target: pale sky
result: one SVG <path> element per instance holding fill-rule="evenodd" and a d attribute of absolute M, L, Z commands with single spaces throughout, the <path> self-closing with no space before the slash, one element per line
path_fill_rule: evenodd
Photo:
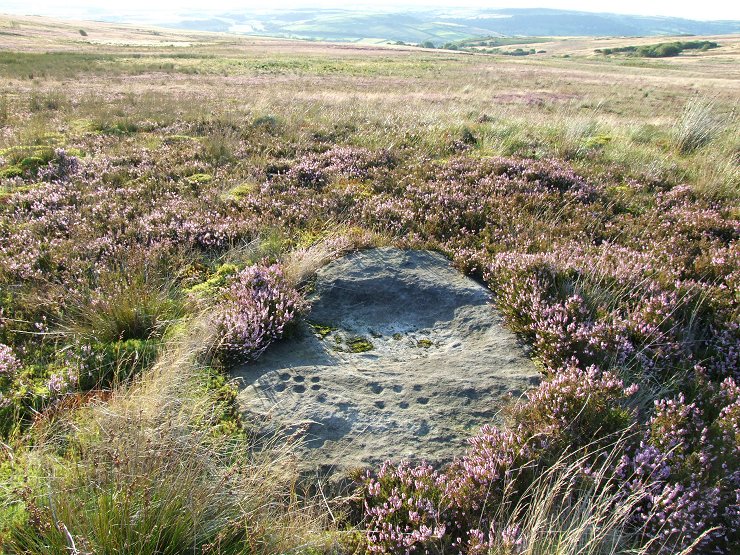
<path fill-rule="evenodd" d="M 273 0 L 269 2 L 261 0 L 169 0 L 80 0 L 0 0 L 0 13 L 31 14 L 64 17 L 88 17 L 100 9 L 108 15 L 137 13 L 157 18 L 166 14 L 172 15 L 186 11 L 195 11 L 203 13 L 237 9 L 247 10 L 291 8 L 298 7 L 333 7 L 349 9 L 373 9 L 373 11 L 406 6 L 417 9 L 430 8 L 447 8 L 451 10 L 474 6 L 492 8 L 549 8 L 659 16 L 669 16 L 703 20 L 714 19 L 725 19 L 740 20 L 740 3 L 736 0 L 623 0 L 603 2 L 584 0 L 520 0 L 502 1 L 464 0 L 457 2 L 453 0 L 404 0 L 400 1 L 382 0 L 361 0 L 350 2 L 339 0 Z"/>

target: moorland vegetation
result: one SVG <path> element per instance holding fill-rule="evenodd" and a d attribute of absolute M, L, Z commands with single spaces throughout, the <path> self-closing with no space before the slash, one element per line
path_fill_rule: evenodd
<path fill-rule="evenodd" d="M 533 59 L 240 39 L 218 35 L 157 34 L 160 44 L 138 43 L 134 31 L 97 24 L 70 26 L 23 21 L 0 58 L 0 549 L 8 553 L 528 553 L 730 553 L 740 540 L 740 296 L 737 91 L 736 43 L 727 45 L 724 57 L 692 57 L 691 65 L 630 67 L 611 59 L 576 55 Z M 228 366 L 255 358 L 310 309 L 303 299 L 308 276 L 321 264 L 352 249 L 385 244 L 442 251 L 464 272 L 485 280 L 509 326 L 531 345 L 543 383 L 509 405 L 505 423 L 472 431 L 469 449 L 442 469 L 417 461 L 391 461 L 379 468 L 358 470 L 351 494 L 335 495 L 296 474 L 290 446 L 261 436 L 239 410 Z"/>

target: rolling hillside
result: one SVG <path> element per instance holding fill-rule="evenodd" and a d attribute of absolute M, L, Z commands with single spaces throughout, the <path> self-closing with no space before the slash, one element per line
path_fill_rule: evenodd
<path fill-rule="evenodd" d="M 539 9 L 459 10 L 408 11 L 383 14 L 353 10 L 320 10 L 263 11 L 259 13 L 231 12 L 205 18 L 190 17 L 177 21 L 168 22 L 169 26 L 189 29 L 323 40 L 358 41 L 370 39 L 416 43 L 430 41 L 436 45 L 467 38 L 485 36 L 634 36 L 700 34 L 723 34 L 740 32 L 740 21 L 696 21 L 678 18 L 652 17 Z"/>

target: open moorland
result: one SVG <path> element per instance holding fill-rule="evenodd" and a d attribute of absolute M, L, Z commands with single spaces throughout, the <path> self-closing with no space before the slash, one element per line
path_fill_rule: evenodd
<path fill-rule="evenodd" d="M 740 129 L 740 36 L 691 37 L 719 44 L 660 59 L 598 52 L 672 40 L 568 38 L 521 45 L 545 52 L 526 55 L 305 42 L 0 15 L 0 552 L 43 554 L 321 553 L 618 554 L 732 553 L 740 541 Z M 319 339 L 336 334 L 334 323 L 310 320 L 317 272 L 342 256 L 375 247 L 436 251 L 491 291 L 492 310 L 527 349 L 540 376 L 539 384 L 507 401 L 483 427 L 459 430 L 468 441 L 451 460 L 428 464 L 416 458 L 348 469 L 331 476 L 305 472 L 299 456 L 305 437 L 266 429 L 240 400 L 242 384 L 232 378 L 310 324 Z M 373 342 L 396 350 L 393 338 L 347 338 L 344 358 L 367 356 Z M 416 339 L 416 353 L 435 350 L 434 337 Z M 320 375 L 314 385 L 330 390 L 334 376 Z"/>

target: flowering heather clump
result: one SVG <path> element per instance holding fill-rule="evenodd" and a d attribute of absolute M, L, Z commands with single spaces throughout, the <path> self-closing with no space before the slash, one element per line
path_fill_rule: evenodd
<path fill-rule="evenodd" d="M 72 387 L 73 387 L 76 382 L 75 380 L 69 379 L 75 377 L 71 373 L 67 376 L 55 373 L 51 375 L 47 383 L 47 388 L 51 397 L 60 395 Z"/>
<path fill-rule="evenodd" d="M 21 366 L 19 361 L 15 356 L 11 348 L 4 344 L 0 343 L 0 379 L 12 379 L 18 370 L 19 372 Z"/>
<path fill-rule="evenodd" d="M 444 489 L 444 476 L 435 471 L 431 466 L 423 464 L 413 466 L 407 463 L 402 463 L 397 466 L 387 463 L 381 467 L 376 477 L 367 476 L 365 506 L 368 528 L 367 538 L 370 552 L 377 553 L 407 553 L 431 544 L 443 537 L 446 530 L 440 515 L 442 496 Z"/>
<path fill-rule="evenodd" d="M 287 173 L 288 178 L 297 182 L 301 187 L 320 188 L 327 184 L 331 176 L 337 176 L 362 181 L 369 178 L 374 168 L 391 166 L 393 162 L 388 152 L 375 153 L 367 149 L 336 146 L 319 155 L 311 154 L 300 159 Z"/>
<path fill-rule="evenodd" d="M 38 177 L 45 181 L 63 181 L 68 180 L 74 176 L 80 169 L 79 160 L 74 156 L 69 154 L 63 149 L 55 149 L 54 154 L 54 158 L 49 162 L 47 166 L 39 169 Z"/>
<path fill-rule="evenodd" d="M 8 393 L 7 388 L 13 381 L 17 372 L 21 369 L 21 365 L 10 347 L 4 344 L 0 343 L 0 410 L 9 406 L 11 402 L 8 398 Z M 5 427 L 2 425 L 0 430 Z"/>
<path fill-rule="evenodd" d="M 577 245 L 569 245 L 541 254 L 503 253 L 494 257 L 485 274 L 497 296 L 497 303 L 513 328 L 531 339 L 538 357 L 547 369 L 555 371 L 573 357 L 585 365 L 630 367 L 661 380 L 675 375 L 680 368 L 693 374 L 699 368 L 719 379 L 735 373 L 737 325 L 732 322 L 732 302 L 725 294 L 726 288 L 691 280 L 681 281 L 677 272 L 667 284 L 656 277 L 655 260 L 604 242 L 600 247 L 586 249 Z"/>
<path fill-rule="evenodd" d="M 740 540 L 740 512 L 738 501 L 740 490 L 740 391 L 732 378 L 728 378 L 717 388 L 711 388 L 712 396 L 704 401 L 688 402 L 683 393 L 672 399 L 663 399 L 655 402 L 655 412 L 639 445 L 629 454 L 624 456 L 617 470 L 625 483 L 626 491 L 645 488 L 647 492 L 639 510 L 633 516 L 636 527 L 648 538 L 656 538 L 653 551 L 665 554 L 677 552 L 697 541 L 705 552 L 723 553 Z"/>
<path fill-rule="evenodd" d="M 506 546 L 513 554 L 524 548 L 526 541 L 515 524 L 502 524 L 508 516 L 502 509 L 502 501 L 523 495 L 538 468 L 547 467 L 567 449 L 587 448 L 598 451 L 597 440 L 625 430 L 631 421 L 632 413 L 624 408 L 624 402 L 636 392 L 636 386 L 625 387 L 622 381 L 612 374 L 593 367 L 583 370 L 571 364 L 530 394 L 527 400 L 516 406 L 512 415 L 515 425 L 511 430 L 485 426 L 470 440 L 468 452 L 439 472 L 424 464 L 413 466 L 406 462 L 396 466 L 386 462 L 376 477 L 369 476 L 365 483 L 365 502 L 368 541 L 372 550 L 380 552 L 404 553 L 432 546 L 447 546 L 460 553 L 470 554 L 485 553 L 494 546 Z"/>
<path fill-rule="evenodd" d="M 325 170 L 325 165 L 318 157 L 305 157 L 292 167 L 288 173 L 288 176 L 296 181 L 301 187 L 319 188 L 326 184 L 328 180 Z"/>
<path fill-rule="evenodd" d="M 480 533 L 496 526 L 500 511 L 500 505 L 507 489 L 515 489 L 522 486 L 529 474 L 522 470 L 530 464 L 535 452 L 525 437 L 517 431 L 500 429 L 486 425 L 480 430 L 479 434 L 469 440 L 470 447 L 465 455 L 451 464 L 445 472 L 445 496 L 450 500 L 447 513 L 447 521 L 450 533 L 448 540 L 460 551 L 469 552 L 468 547 L 462 538 L 470 538 L 474 547 Z"/>
<path fill-rule="evenodd" d="M 272 342 L 281 337 L 287 324 L 305 309 L 305 304 L 300 294 L 291 287 L 284 278 L 281 268 L 277 265 L 263 266 L 250 266 L 237 274 L 225 294 L 225 298 L 218 308 L 217 324 L 220 338 L 219 347 L 229 360 L 245 360 L 257 358 Z"/>
<path fill-rule="evenodd" d="M 537 389 L 527 393 L 527 400 L 515 408 L 515 418 L 519 425 L 520 433 L 525 430 L 531 436 L 545 436 L 547 442 L 560 443 L 559 448 L 585 446 L 626 429 L 632 420 L 632 412 L 625 407 L 625 402 L 638 391 L 638 385 L 625 386 L 622 380 L 610 372 L 591 366 L 584 370 L 572 364 L 557 372 L 551 380 L 543 382 Z"/>

